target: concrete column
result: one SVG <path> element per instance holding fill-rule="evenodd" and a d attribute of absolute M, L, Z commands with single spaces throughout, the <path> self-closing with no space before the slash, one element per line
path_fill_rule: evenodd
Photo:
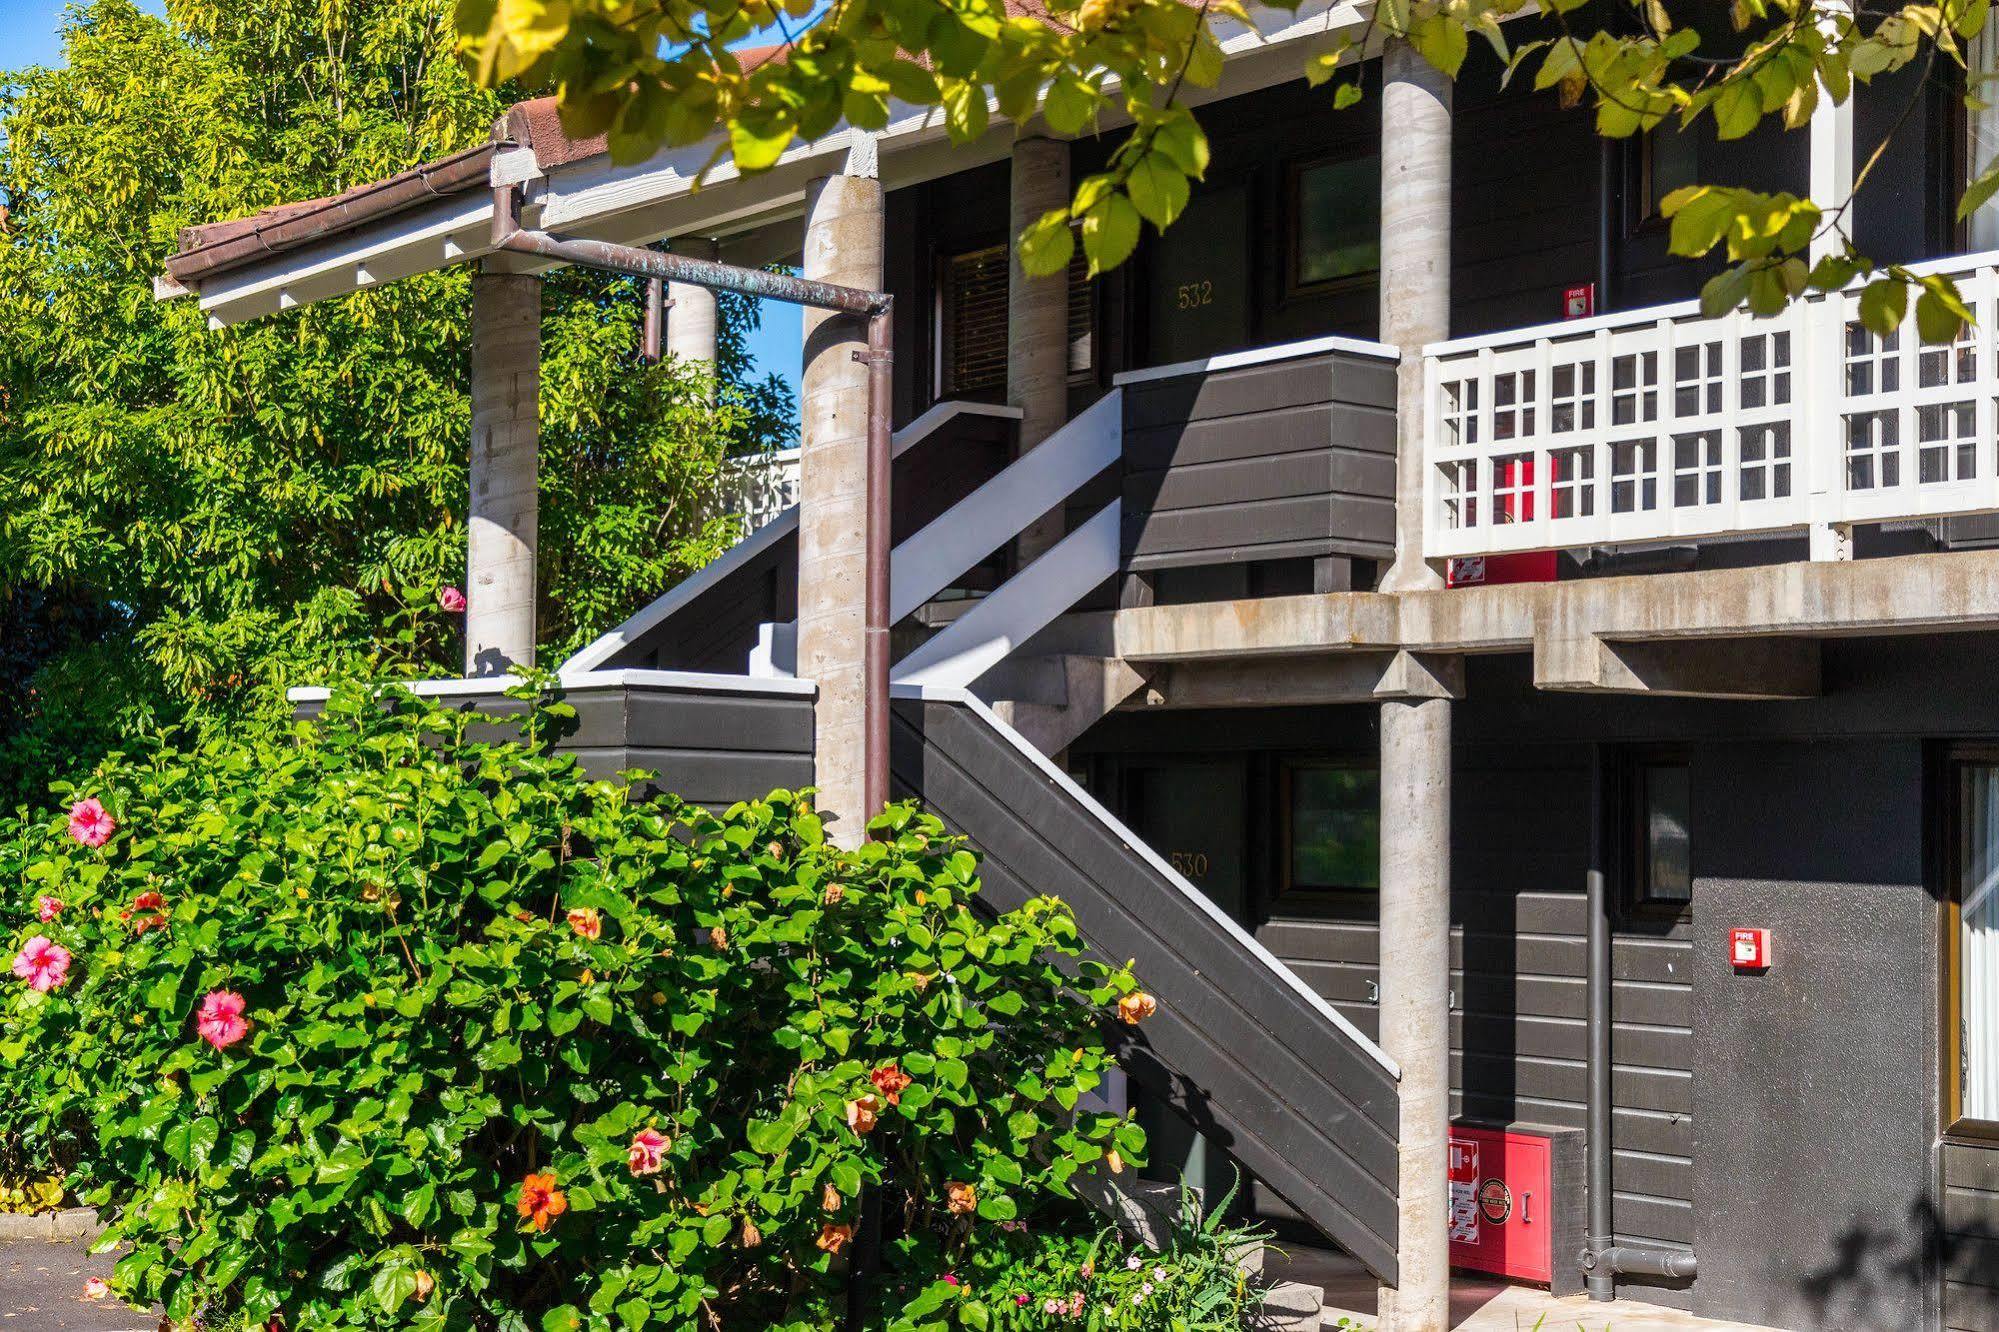
<path fill-rule="evenodd" d="M 1400 1067 L 1399 1285 L 1380 1292 L 1383 1332 L 1442 1332 L 1449 1327 L 1447 1146 L 1449 1119 L 1449 941 L 1451 704 L 1448 699 L 1385 702 L 1381 714 L 1380 1030 L 1382 1046 Z M 1390 41 L 1383 54 L 1380 339 L 1404 352 L 1398 379 L 1397 555 L 1382 581 L 1382 590 L 1409 593 L 1441 588 L 1441 573 L 1423 559 L 1424 491 L 1424 410 L 1422 345 L 1448 335 L 1451 267 L 1451 82 L 1401 41 Z"/>
<path fill-rule="evenodd" d="M 500 675 L 513 665 L 531 666 L 535 660 L 536 560 L 538 511 L 537 472 L 541 279 L 535 276 L 481 272 L 472 278 L 472 425 L 465 623 L 466 675 Z"/>
<path fill-rule="evenodd" d="M 1399 1286 L 1381 1291 L 1382 1332 L 1444 1332 L 1449 1328 L 1447 1147 L 1449 1128 L 1449 942 L 1451 702 L 1444 699 L 1383 703 L 1381 717 L 1381 851 L 1379 1016 L 1382 1046 L 1400 1067 Z"/>
<path fill-rule="evenodd" d="M 705 363 L 711 371 L 716 357 L 718 318 L 716 294 L 707 288 L 683 283 L 668 283 L 666 293 L 670 305 L 666 317 L 666 353 L 678 359 Z M 687 238 L 675 241 L 672 248 L 676 254 L 711 261 L 719 257 L 715 241 L 703 238 Z"/>
<path fill-rule="evenodd" d="M 1450 81 L 1402 41 L 1391 41 L 1383 52 L 1382 110 L 1380 316 L 1381 341 L 1404 351 L 1398 382 L 1397 554 L 1380 587 L 1385 591 L 1410 591 L 1442 586 L 1441 575 L 1422 560 L 1424 496 L 1424 408 L 1421 346 L 1448 336 L 1450 303 L 1451 125 L 1452 89 Z"/>
<path fill-rule="evenodd" d="M 1024 412 L 1018 427 L 1018 453 L 1025 453 L 1038 445 L 1068 420 L 1068 283 L 1066 273 L 1032 278 L 1024 271 L 1016 245 L 1010 255 L 1007 342 L 1007 401 Z M 1009 237 L 1012 241 L 1047 212 L 1067 205 L 1071 197 L 1069 143 L 1037 135 L 1016 140 L 1011 160 Z M 1063 537 L 1063 514 L 1060 508 L 1029 526 L 1018 538 L 1018 556 L 1024 565 Z"/>
<path fill-rule="evenodd" d="M 818 808 L 831 817 L 829 832 L 840 844 L 856 845 L 866 836 L 863 802 L 864 732 L 863 644 L 866 583 L 866 448 L 868 368 L 853 355 L 866 347 L 864 321 L 807 308 L 803 324 L 797 674 L 818 684 L 815 731 Z M 802 272 L 808 278 L 877 291 L 882 287 L 884 230 L 882 194 L 871 137 L 857 142 L 842 173 L 814 181 L 808 193 Z"/>

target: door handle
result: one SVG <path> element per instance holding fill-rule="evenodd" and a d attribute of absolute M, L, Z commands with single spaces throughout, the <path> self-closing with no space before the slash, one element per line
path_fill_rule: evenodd
<path fill-rule="evenodd" d="M 1522 1197 L 1521 1218 L 1522 1224 L 1532 1224 L 1531 1211 L 1531 1191 L 1523 1191 Z"/>

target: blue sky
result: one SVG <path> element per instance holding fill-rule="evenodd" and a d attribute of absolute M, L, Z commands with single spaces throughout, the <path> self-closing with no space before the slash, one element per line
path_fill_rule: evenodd
<path fill-rule="evenodd" d="M 61 61 L 57 33 L 64 0 L 0 0 L 0 68 L 13 68 L 33 64 L 52 64 Z M 761 370 L 779 374 L 796 389 L 799 380 L 801 356 L 801 311 L 796 307 L 765 301 L 762 328 L 752 336 L 750 345 Z"/>

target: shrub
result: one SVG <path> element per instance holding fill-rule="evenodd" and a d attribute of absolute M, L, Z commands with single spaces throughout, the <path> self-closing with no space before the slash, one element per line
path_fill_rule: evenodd
<path fill-rule="evenodd" d="M 1144 1139 L 1131 1122 L 1078 1109 L 1108 1064 L 1097 1024 L 1135 982 L 1082 960 L 1071 915 L 1051 898 L 994 919 L 973 909 L 978 864 L 935 820 L 903 805 L 887 810 L 859 850 L 831 846 L 805 796 L 783 792 L 713 815 L 623 783 L 590 780 L 546 742 L 568 708 L 531 699 L 508 731 L 396 692 L 342 688 L 316 722 L 108 760 L 86 786 L 58 789 L 63 810 L 0 828 L 0 868 L 15 920 L 0 1129 L 38 1158 L 73 1161 L 71 1183 L 129 1248 L 112 1279 L 117 1295 L 200 1328 L 824 1328 L 843 1316 L 846 1263 L 880 1243 L 910 1293 L 890 1322 L 936 1328 L 964 1314 L 941 1277 L 1005 1225 L 1025 1224 L 1109 1149 L 1137 1159 Z"/>
<path fill-rule="evenodd" d="M 1251 1325 L 1262 1306 L 1261 1291 L 1249 1282 L 1238 1264 L 1243 1253 L 1268 1238 L 1263 1230 L 1231 1224 L 1227 1219 L 1233 1191 L 1205 1210 L 1198 1195 L 1183 1185 L 1178 1209 L 1157 1253 L 1111 1229 L 1043 1233 L 1016 1231 L 1008 1243 L 990 1247 L 954 1276 L 964 1299 L 982 1302 L 993 1327 L 1011 1332 L 1235 1332 Z"/>

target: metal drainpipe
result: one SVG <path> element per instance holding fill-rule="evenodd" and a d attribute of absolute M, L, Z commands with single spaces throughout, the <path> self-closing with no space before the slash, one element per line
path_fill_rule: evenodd
<path fill-rule="evenodd" d="M 524 254 L 607 272 L 691 285 L 835 311 L 867 320 L 867 350 L 854 355 L 870 366 L 866 481 L 868 518 L 864 620 L 865 766 L 862 802 L 871 816 L 886 804 L 888 792 L 889 682 L 890 510 L 892 382 L 892 297 L 888 292 L 870 291 L 675 254 L 600 241 L 560 237 L 520 226 L 520 187 L 507 185 L 493 187 L 492 245 L 495 250 Z"/>
<path fill-rule="evenodd" d="M 662 358 L 662 337 L 666 304 L 663 298 L 664 284 L 660 278 L 654 277 L 646 281 L 642 343 L 642 359 L 649 364 L 657 364 Z"/>
<path fill-rule="evenodd" d="M 1611 945 L 1605 866 L 1606 851 L 1602 746 L 1592 746 L 1590 767 L 1589 854 L 1586 880 L 1587 920 L 1587 1003 L 1588 1025 L 1586 1110 L 1587 1224 L 1583 1264 L 1589 1298 L 1600 1301 L 1614 1299 L 1613 1271 L 1594 1262 L 1595 1256 L 1613 1248 L 1611 1189 L 1611 1097 L 1610 1093 Z"/>
<path fill-rule="evenodd" d="M 1586 876 L 1588 1041 L 1586 1075 L 1586 1138 L 1587 1220 L 1585 1245 L 1580 1258 L 1588 1297 L 1595 1302 L 1615 1299 L 1615 1276 L 1622 1274 L 1691 1279 L 1698 1274 L 1694 1252 L 1643 1245 L 1620 1245 L 1615 1242 L 1612 1199 L 1612 954 L 1611 909 L 1607 885 L 1607 852 L 1603 746 L 1592 746 L 1590 769 L 1589 857 Z"/>

